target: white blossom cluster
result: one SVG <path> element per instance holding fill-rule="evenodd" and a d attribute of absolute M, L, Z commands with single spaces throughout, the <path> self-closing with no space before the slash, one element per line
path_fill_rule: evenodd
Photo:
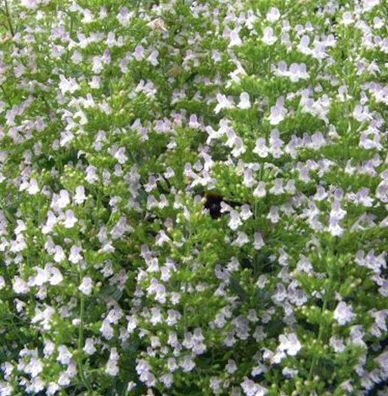
<path fill-rule="evenodd" d="M 84 0 L 18 0 L 1 2 L 0 31 L 0 395 L 166 395 L 297 396 L 386 394 L 388 377 L 388 285 L 386 260 L 388 187 L 386 118 L 388 105 L 386 11 L 382 0 L 205 0 L 88 1 Z"/>

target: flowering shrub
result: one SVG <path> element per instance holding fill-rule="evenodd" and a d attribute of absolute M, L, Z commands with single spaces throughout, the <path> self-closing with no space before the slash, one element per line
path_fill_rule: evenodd
<path fill-rule="evenodd" d="M 386 9 L 379 0 L 344 1 L 338 0 L 218 0 L 102 1 L 6 0 L 2 2 L 0 35 L 0 395 L 303 395 L 385 395 L 384 384 L 388 377 L 386 264 L 388 180 L 384 115 L 388 103 Z"/>

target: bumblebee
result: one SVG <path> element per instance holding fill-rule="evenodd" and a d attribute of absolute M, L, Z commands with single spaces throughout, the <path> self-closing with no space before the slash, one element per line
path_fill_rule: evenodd
<path fill-rule="evenodd" d="M 217 219 L 222 216 L 221 207 L 221 202 L 225 202 L 227 204 L 232 207 L 240 206 L 242 204 L 240 203 L 235 201 L 225 200 L 223 196 L 220 194 L 213 192 L 205 191 L 204 194 L 205 200 L 204 207 L 209 210 L 209 214 L 213 219 Z"/>

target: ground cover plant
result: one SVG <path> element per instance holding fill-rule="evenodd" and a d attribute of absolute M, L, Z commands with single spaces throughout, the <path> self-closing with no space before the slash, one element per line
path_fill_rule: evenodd
<path fill-rule="evenodd" d="M 0 25 L 0 395 L 230 395 L 234 396 L 287 395 L 387 395 L 388 361 L 387 339 L 388 289 L 386 261 L 388 185 L 386 130 L 387 100 L 387 9 L 383 1 L 301 0 L 109 0 L 1 0 Z"/>

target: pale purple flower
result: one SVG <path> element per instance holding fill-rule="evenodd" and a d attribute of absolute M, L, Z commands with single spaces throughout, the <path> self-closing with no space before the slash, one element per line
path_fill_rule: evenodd
<path fill-rule="evenodd" d="M 92 291 L 93 285 L 92 280 L 90 277 L 86 276 L 84 277 L 83 277 L 82 281 L 78 289 L 84 294 L 86 295 L 90 295 Z"/>
<path fill-rule="evenodd" d="M 251 106 L 249 95 L 248 93 L 244 92 L 240 94 L 240 101 L 238 105 L 236 106 L 239 107 L 241 109 L 249 109 Z"/>
<path fill-rule="evenodd" d="M 242 41 L 239 35 L 239 28 L 234 28 L 236 29 L 231 30 L 229 36 L 229 41 L 230 39 L 229 46 L 229 47 L 238 46 L 242 45 Z"/>
<path fill-rule="evenodd" d="M 262 158 L 266 158 L 268 155 L 269 149 L 266 145 L 266 142 L 264 138 L 259 138 L 256 140 L 256 144 L 254 150 L 253 148 L 253 152 Z"/>
<path fill-rule="evenodd" d="M 280 17 L 280 13 L 278 8 L 274 7 L 273 7 L 267 12 L 266 16 L 266 20 L 272 23 L 278 21 Z"/>
<path fill-rule="evenodd" d="M 334 312 L 334 319 L 342 326 L 350 322 L 354 319 L 355 315 L 351 306 L 342 301 L 340 302 L 339 302 Z"/>
<path fill-rule="evenodd" d="M 259 250 L 265 245 L 263 238 L 260 232 L 255 232 L 254 237 L 254 242 L 253 247 L 254 245 L 254 249 Z"/>
<path fill-rule="evenodd" d="M 283 106 L 284 102 L 284 97 L 283 99 L 282 97 L 277 99 L 276 105 L 271 107 L 271 111 L 270 115 L 268 119 L 271 125 L 277 125 L 282 121 L 284 120 L 287 113 L 287 109 Z"/>
<path fill-rule="evenodd" d="M 234 104 L 224 95 L 220 94 L 216 94 L 217 104 L 214 110 L 217 115 L 221 110 L 225 109 L 229 109 L 233 108 Z"/>
<path fill-rule="evenodd" d="M 66 210 L 64 219 L 63 224 L 65 228 L 72 228 L 78 221 L 73 212 L 70 208 L 69 210 Z"/>
<path fill-rule="evenodd" d="M 60 80 L 59 87 L 62 93 L 62 94 L 66 94 L 68 92 L 72 94 L 80 88 L 78 84 L 74 78 L 70 77 L 67 79 L 64 75 L 60 75 Z"/>
<path fill-rule="evenodd" d="M 272 45 L 277 41 L 277 37 L 274 34 L 272 27 L 265 27 L 263 31 L 263 35 L 262 39 L 263 43 L 267 44 L 268 45 Z"/>
<path fill-rule="evenodd" d="M 285 352 L 289 355 L 291 356 L 295 356 L 299 352 L 302 347 L 295 333 L 288 333 L 290 334 L 283 335 L 283 334 L 279 336 L 280 345 L 278 347 L 280 351 L 284 351 Z"/>

